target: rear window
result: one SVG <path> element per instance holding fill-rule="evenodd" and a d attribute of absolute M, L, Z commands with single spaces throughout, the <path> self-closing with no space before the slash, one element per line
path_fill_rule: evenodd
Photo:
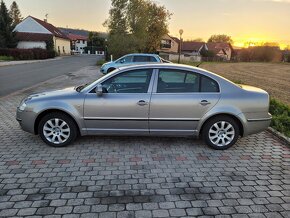
<path fill-rule="evenodd" d="M 134 58 L 134 62 L 149 62 L 150 58 L 149 56 L 135 56 Z"/>
<path fill-rule="evenodd" d="M 217 82 L 210 78 L 205 76 L 202 76 L 201 79 L 201 90 L 199 91 L 204 92 L 219 92 L 219 87 L 217 83 Z"/>

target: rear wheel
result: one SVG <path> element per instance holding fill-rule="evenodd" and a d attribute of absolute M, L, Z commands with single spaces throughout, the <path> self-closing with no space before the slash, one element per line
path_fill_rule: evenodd
<path fill-rule="evenodd" d="M 74 141 L 77 135 L 77 127 L 73 120 L 68 116 L 65 114 L 57 112 L 53 113 L 51 113 L 44 116 L 41 120 L 38 127 L 38 131 L 43 141 L 47 144 L 54 147 L 62 147 L 66 146 Z"/>
<path fill-rule="evenodd" d="M 211 119 L 205 123 L 202 133 L 203 139 L 205 140 L 206 144 L 217 150 L 224 150 L 230 147 L 235 144 L 238 139 L 240 132 L 239 127 L 237 123 L 233 118 L 226 116 L 219 116 Z"/>

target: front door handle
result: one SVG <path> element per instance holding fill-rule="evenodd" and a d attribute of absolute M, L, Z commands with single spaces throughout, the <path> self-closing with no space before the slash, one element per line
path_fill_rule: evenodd
<path fill-rule="evenodd" d="M 140 106 L 144 106 L 148 104 L 149 103 L 143 100 L 140 100 L 140 101 L 136 103 Z"/>
<path fill-rule="evenodd" d="M 203 106 L 205 106 L 211 104 L 211 103 L 206 100 L 203 100 L 199 103 Z"/>

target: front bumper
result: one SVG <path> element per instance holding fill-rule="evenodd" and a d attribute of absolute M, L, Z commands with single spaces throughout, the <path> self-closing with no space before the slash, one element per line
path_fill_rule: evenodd
<path fill-rule="evenodd" d="M 22 129 L 27 132 L 34 134 L 35 134 L 34 128 L 35 118 L 34 113 L 29 111 L 23 111 L 19 110 L 19 107 L 17 107 L 16 115 L 16 119 L 19 123 Z"/>

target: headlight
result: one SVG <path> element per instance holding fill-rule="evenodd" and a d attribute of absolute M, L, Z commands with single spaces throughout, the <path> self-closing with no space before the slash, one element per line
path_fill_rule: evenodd
<path fill-rule="evenodd" d="M 20 104 L 19 109 L 19 110 L 24 111 L 26 107 L 27 106 L 25 101 L 24 101 Z"/>

